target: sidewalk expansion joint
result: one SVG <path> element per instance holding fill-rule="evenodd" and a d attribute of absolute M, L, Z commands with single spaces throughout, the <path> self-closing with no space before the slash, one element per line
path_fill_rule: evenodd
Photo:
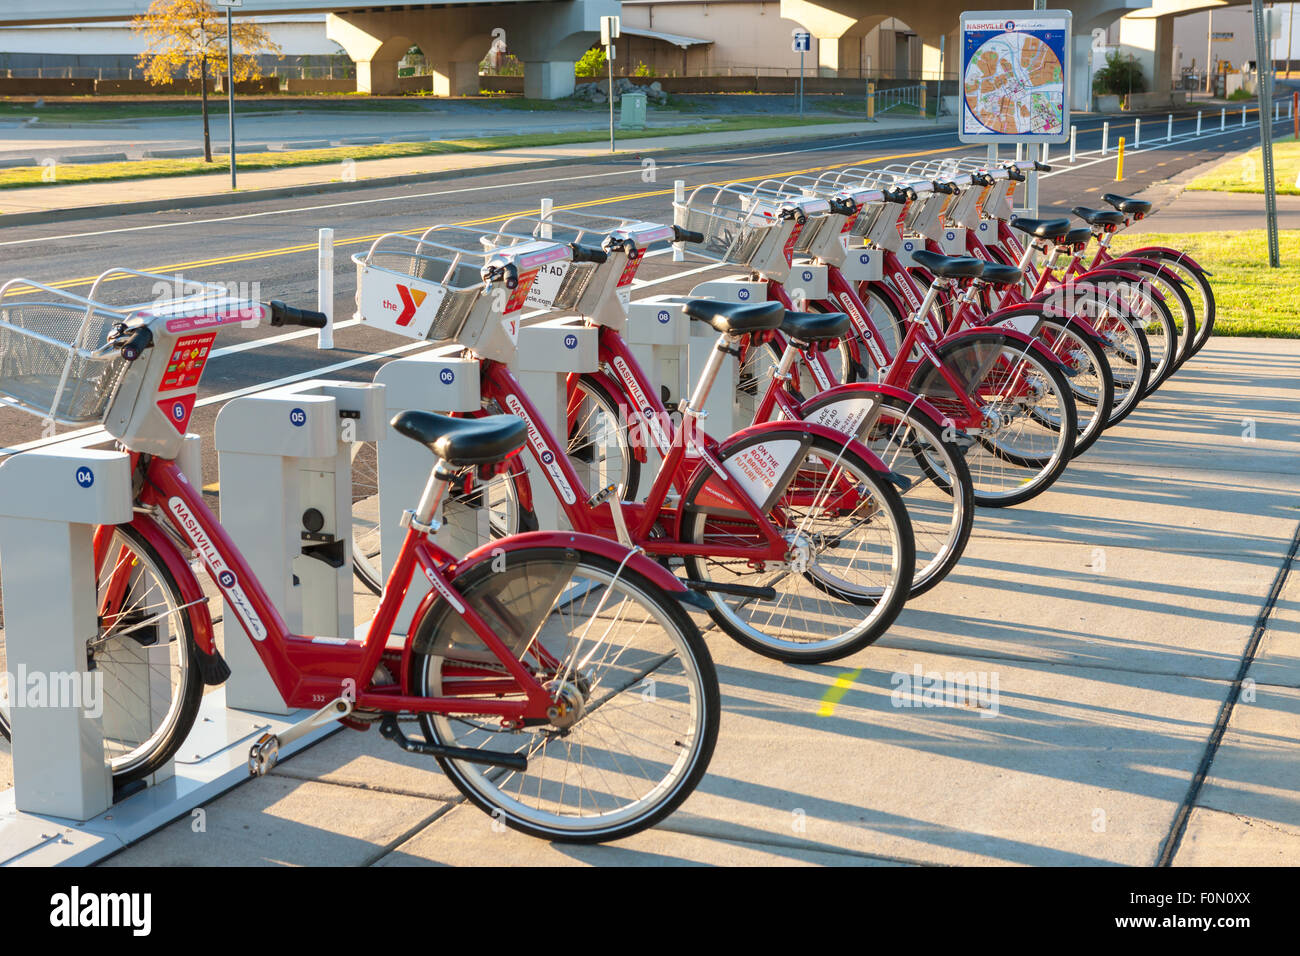
<path fill-rule="evenodd" d="M 932 651 L 881 641 L 872 646 L 903 652 L 909 651 L 932 654 L 937 657 L 991 661 L 1002 661 L 1011 665 L 1032 666 L 1065 667 L 1080 670 L 1113 672 L 1161 677 L 1167 677 L 1227 684 L 1232 679 L 1225 677 L 1212 677 L 1159 669 L 1150 669 L 1064 660 L 1047 660 L 1032 657 L 964 650 L 958 652 Z"/>
<path fill-rule="evenodd" d="M 923 867 L 947 866 L 941 864 L 888 854 L 863 852 L 766 834 L 760 834 L 752 838 L 744 838 L 699 830 L 690 827 L 687 821 L 678 822 L 671 816 L 656 827 L 666 831 L 740 846 L 771 847 L 787 850 L 811 851 L 856 859 L 872 859 L 900 865 Z"/>
<path fill-rule="evenodd" d="M 1240 696 L 1242 687 L 1268 626 L 1269 621 L 1300 549 L 1300 525 L 1297 525 L 1289 550 L 1279 569 L 1263 606 L 1252 630 L 1248 644 L 1226 698 L 1221 706 L 1218 717 L 1201 762 L 1175 818 L 1156 864 L 1162 867 L 1171 866 L 1187 828 L 1191 814 L 1227 728 L 1231 715 Z"/>
<path fill-rule="evenodd" d="M 466 801 L 461 796 L 460 800 L 446 803 L 377 850 L 374 855 L 358 864 L 366 867 L 373 866 L 395 851 L 402 845 L 412 839 L 421 832 L 431 826 L 457 806 Z"/>

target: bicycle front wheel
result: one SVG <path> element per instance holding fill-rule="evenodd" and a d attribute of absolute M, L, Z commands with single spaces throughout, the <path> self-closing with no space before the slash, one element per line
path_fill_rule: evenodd
<path fill-rule="evenodd" d="M 1060 476 L 1073 454 L 1077 425 L 1077 412 L 1069 384 L 1057 363 L 1047 361 L 1020 341 L 989 330 L 942 343 L 937 351 L 945 367 L 964 385 L 967 396 L 980 408 L 983 419 L 976 434 L 956 436 L 965 447 L 977 505 L 999 507 L 1022 503 L 1042 492 Z M 918 369 L 908 389 L 923 396 L 955 421 L 967 418 L 965 404 L 934 365 L 926 363 Z"/>
<path fill-rule="evenodd" d="M 124 784 L 153 774 L 170 760 L 192 728 L 201 701 L 202 683 L 196 664 L 198 651 L 189 615 L 184 610 L 180 590 L 159 555 L 133 527 L 114 527 L 97 581 L 99 632 L 87 642 L 88 676 L 102 712 L 105 752 L 115 784 Z M 17 685 L 7 659 L 7 648 L 0 630 L 0 733 L 11 738 L 11 706 L 27 689 Z"/>
<path fill-rule="evenodd" d="M 723 461 L 744 456 L 748 461 L 777 462 L 777 477 L 768 494 L 767 516 L 789 544 L 783 561 L 757 561 L 730 552 L 760 552 L 767 547 L 758 525 L 746 513 L 729 508 L 712 490 L 718 479 L 708 467 L 700 471 L 687 491 L 681 527 L 682 540 L 717 547 L 717 554 L 686 557 L 687 574 L 700 583 L 713 605 L 711 616 L 733 639 L 762 655 L 793 663 L 815 663 L 838 659 L 876 641 L 893 623 L 909 595 L 915 564 L 915 544 L 907 511 L 893 485 L 843 443 L 795 429 L 762 431 L 723 448 L 718 457 Z"/>
<path fill-rule="evenodd" d="M 685 800 L 705 772 L 716 741 L 720 712 L 716 672 L 705 644 L 680 602 L 648 579 L 610 559 L 572 548 L 508 549 L 503 564 L 480 562 L 455 578 L 454 587 L 553 694 L 556 704 L 546 725 L 506 727 L 499 717 L 475 715 L 474 700 L 523 697 L 504 689 L 503 668 L 456 611 L 443 601 L 413 629 L 411 685 L 419 695 L 463 699 L 463 706 L 419 717 L 426 739 L 441 745 L 526 755 L 529 768 L 522 772 L 438 757 L 442 770 L 472 803 L 513 828 L 547 840 L 597 843 L 629 836 L 661 820 Z"/>

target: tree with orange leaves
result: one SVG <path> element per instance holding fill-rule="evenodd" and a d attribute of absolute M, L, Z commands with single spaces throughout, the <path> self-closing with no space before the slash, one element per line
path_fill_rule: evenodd
<path fill-rule="evenodd" d="M 149 82 L 159 85 L 169 85 L 179 75 L 200 80 L 203 124 L 205 162 L 212 162 L 209 126 L 207 84 L 210 66 L 214 76 L 227 70 L 227 49 L 225 19 L 207 0 L 152 0 L 146 12 L 132 20 L 133 31 L 144 35 L 148 47 L 137 59 Z M 235 21 L 232 32 L 234 42 L 233 73 L 236 81 L 261 78 L 257 56 L 262 53 L 280 53 L 280 47 L 272 41 L 264 29 L 251 21 Z"/>

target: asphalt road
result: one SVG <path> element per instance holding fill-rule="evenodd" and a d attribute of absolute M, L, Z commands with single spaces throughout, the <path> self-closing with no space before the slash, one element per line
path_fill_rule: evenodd
<path fill-rule="evenodd" d="M 411 343 L 348 321 L 354 310 L 355 270 L 350 258 L 384 232 L 421 229 L 436 223 L 489 223 L 507 215 L 535 211 L 542 197 L 552 198 L 556 207 L 669 221 L 673 179 L 684 179 L 690 188 L 701 183 L 762 179 L 846 165 L 879 165 L 985 154 L 982 147 L 962 146 L 951 132 L 934 132 L 689 154 L 678 163 L 659 155 L 652 179 L 638 158 L 576 164 L 567 168 L 478 175 L 455 181 L 387 188 L 362 188 L 320 196 L 9 228 L 0 233 L 0 280 L 21 276 L 86 294 L 94 276 L 112 265 L 183 275 L 189 279 L 240 285 L 262 300 L 277 298 L 300 306 L 315 307 L 317 275 L 316 229 L 331 226 L 336 233 L 335 294 L 335 350 L 318 351 L 314 332 L 289 332 L 269 328 L 225 330 L 207 370 L 190 428 L 205 438 L 204 483 L 217 480 L 211 428 L 222 402 L 235 391 L 312 376 L 369 381 L 381 363 Z M 1259 131 L 1251 122 L 1240 128 L 1240 110 L 1221 135 L 1216 112 L 1206 118 L 1201 139 L 1189 139 L 1196 122 L 1191 116 L 1175 122 L 1173 143 L 1163 143 L 1165 118 L 1144 117 L 1143 148 L 1129 154 L 1123 192 L 1131 194 L 1183 170 L 1256 143 Z M 1041 215 L 1059 214 L 1078 204 L 1101 205 L 1100 194 L 1115 189 L 1113 148 L 1120 134 L 1132 138 L 1132 119 L 1111 124 L 1111 156 L 1082 155 L 1100 148 L 1101 120 L 1079 123 L 1079 161 L 1071 168 L 1065 147 L 1052 147 L 1054 170 L 1041 179 Z M 705 276 L 727 273 L 693 256 L 679 264 L 665 253 L 647 259 L 638 274 L 639 284 L 655 283 L 643 293 L 686 292 Z M 0 409 L 0 447 L 13 449 L 41 441 L 39 421 L 12 409 Z"/>

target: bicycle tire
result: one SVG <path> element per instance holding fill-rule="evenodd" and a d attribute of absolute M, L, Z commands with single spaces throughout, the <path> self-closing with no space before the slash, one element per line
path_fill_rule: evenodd
<path fill-rule="evenodd" d="M 114 615 L 133 631 L 112 637 L 116 622 L 105 633 L 102 612 L 99 633 L 86 650 L 101 678 L 105 746 L 113 781 L 118 786 L 149 776 L 163 767 L 176 753 L 193 727 L 201 703 L 203 686 L 196 662 L 199 652 L 189 614 L 179 609 L 185 604 L 179 588 L 156 550 L 130 525 L 116 526 L 107 552 L 117 558 L 106 559 L 106 569 L 130 566 L 152 576 L 141 588 L 141 577 L 134 577 L 129 587 L 152 613 L 158 599 L 167 601 L 168 611 L 148 614 L 142 622 L 126 606 Z M 158 665 L 148 660 L 148 648 L 154 649 L 173 643 L 181 650 L 182 676 L 173 683 L 171 699 L 157 729 L 148 726 L 149 735 L 132 748 L 115 755 L 111 751 L 129 746 L 142 725 L 130 726 L 131 739 L 119 735 L 128 718 L 124 709 L 114 705 L 113 690 L 125 687 L 125 695 L 138 700 L 140 681 L 147 681 L 151 694 L 155 689 L 154 673 Z M 11 740 L 12 728 L 6 703 L 0 705 L 0 734 Z M 172 630 L 172 638 L 160 642 L 156 624 L 149 626 L 148 620 L 165 621 Z M 0 632 L 0 673 L 9 674 L 7 651 Z M 120 648 L 121 658 L 115 661 L 103 648 Z M 104 587 L 105 573 L 101 572 L 98 588 Z M 143 643 L 144 634 L 153 637 L 152 643 Z M 124 566 L 124 548 L 131 563 Z M 9 687 L 3 694 L 7 703 Z M 155 593 L 161 587 L 166 594 Z"/>
<path fill-rule="evenodd" d="M 945 366 L 969 377 L 979 376 L 977 381 L 967 383 L 968 391 L 978 399 L 988 396 L 980 405 L 999 414 L 1009 424 L 1022 417 L 1035 417 L 1015 409 L 1024 405 L 1024 400 L 1014 396 L 1011 401 L 993 401 L 1008 372 L 1017 373 L 1022 362 L 1048 385 L 1058 412 L 1044 417 L 1057 419 L 1061 424 L 1056 429 L 1043 429 L 1055 437 L 1037 454 L 1016 452 L 990 441 L 986 435 L 979 435 L 965 448 L 977 506 L 1006 507 L 1026 502 L 1051 486 L 1071 460 L 1077 428 L 1073 395 L 1066 378 L 1056 361 L 1048 363 L 1018 340 L 992 330 L 963 335 L 939 344 L 937 351 Z M 942 412 L 956 419 L 965 417 L 965 408 L 932 364 L 918 366 L 908 390 L 923 395 Z M 972 464 L 972 452 L 996 458 L 1004 466 L 981 457 Z M 1005 465 L 1022 469 L 1021 473 L 1006 473 Z M 1034 402 L 1035 407 L 1048 399 L 1046 394 Z"/>
<path fill-rule="evenodd" d="M 799 605 L 795 616 L 788 607 L 779 622 L 773 620 L 785 599 L 778 589 L 774 600 L 703 589 L 713 605 L 709 615 L 731 638 L 761 655 L 791 663 L 817 663 L 839 659 L 871 644 L 888 630 L 909 597 L 915 562 L 914 540 L 905 506 L 893 485 L 843 443 L 796 428 L 764 430 L 723 447 L 716 456 L 723 462 L 755 447 L 782 448 L 778 443 L 793 442 L 799 450 L 781 449 L 786 465 L 770 492 L 769 516 L 780 509 L 777 525 L 783 528 L 802 567 L 791 560 L 775 574 L 736 558 L 715 559 L 689 555 L 684 559 L 689 577 L 706 584 L 776 587 L 788 581 L 806 590 L 783 592 Z M 831 572 L 830 561 L 815 560 L 844 541 L 847 531 L 832 535 L 810 530 L 811 515 L 796 519 L 800 500 L 811 500 L 809 512 L 834 511 L 830 524 L 856 530 L 884 515 L 874 548 L 889 553 L 882 563 L 884 584 L 850 581 Z M 709 504 L 709 486 L 717 477 L 705 466 L 695 475 L 687 491 L 680 528 L 683 541 L 700 544 L 710 540 L 739 547 L 761 547 L 760 532 L 748 515 L 721 512 Z M 853 491 L 863 499 L 846 516 L 836 507 L 826 509 L 830 487 L 842 488 L 836 469 L 852 474 Z M 831 635 L 809 633 L 809 629 L 829 617 Z M 871 561 L 874 551 L 859 543 L 852 556 Z M 814 553 L 813 543 L 827 546 Z"/>
<path fill-rule="evenodd" d="M 855 437 L 876 454 L 893 473 L 908 484 L 900 493 L 912 528 L 915 547 L 915 568 L 909 596 L 915 598 L 939 584 L 959 561 L 967 545 L 973 526 L 975 506 L 972 482 L 966 460 L 955 438 L 945 438 L 943 425 L 915 409 L 914 404 L 896 395 L 880 394 L 882 412 L 872 421 L 866 422 Z M 818 396 L 802 407 L 805 418 L 813 421 L 819 408 L 837 402 L 837 396 Z"/>
<path fill-rule="evenodd" d="M 666 637 L 653 645 L 645 627 L 623 628 L 608 640 L 625 642 L 611 660 L 608 652 L 596 662 L 610 668 L 596 677 L 591 665 L 581 672 L 560 671 L 553 680 L 582 694 L 583 712 L 561 735 L 552 735 L 535 748 L 530 745 L 545 728 L 502 729 L 499 718 L 475 720 L 423 713 L 418 720 L 427 739 L 439 745 L 499 749 L 501 739 L 521 735 L 515 742 L 529 755 L 530 769 L 524 772 L 485 767 L 452 758 L 435 758 L 450 780 L 470 802 L 512 828 L 544 839 L 585 844 L 627 837 L 663 819 L 687 798 L 704 774 L 716 743 L 721 710 L 716 672 L 705 643 L 680 602 L 648 579 L 608 558 L 571 548 L 541 546 L 508 551 L 505 571 L 484 560 L 462 571 L 451 582 L 464 600 L 482 614 L 507 644 L 512 633 L 522 635 L 513 648 L 534 669 L 539 658 L 527 650 L 537 641 L 563 645 L 563 620 L 551 620 L 555 607 L 593 600 L 602 589 L 611 601 L 616 591 L 640 601 Z M 488 652 L 444 599 L 412 628 L 410 686 L 421 696 L 443 696 L 453 680 L 448 662 L 461 668 Z M 608 798 L 621 782 L 610 779 L 618 773 L 627 779 L 630 768 L 648 777 L 635 788 L 646 792 L 625 810 L 600 810 L 600 797 Z M 597 795 L 582 797 L 583 774 L 566 784 L 576 748 L 578 759 L 601 761 Z M 626 766 L 605 754 L 615 746 L 651 748 L 653 757 L 627 759 Z M 621 717 L 640 718 L 637 733 L 615 731 L 612 738 L 599 736 L 604 726 Z M 569 814 L 542 808 L 543 799 L 565 800 L 566 786 L 576 793 L 577 805 Z M 669 765 L 661 779 L 649 780 L 659 763 Z M 608 676 L 607 695 L 596 700 L 594 692 Z M 642 650 L 628 650 L 626 640 L 645 639 Z M 531 807 L 527 783 L 536 780 L 536 803 Z M 582 640 L 569 651 L 576 658 L 589 646 Z M 580 573 L 596 585 L 587 589 L 575 579 Z M 541 763 L 539 776 L 530 772 Z"/>

